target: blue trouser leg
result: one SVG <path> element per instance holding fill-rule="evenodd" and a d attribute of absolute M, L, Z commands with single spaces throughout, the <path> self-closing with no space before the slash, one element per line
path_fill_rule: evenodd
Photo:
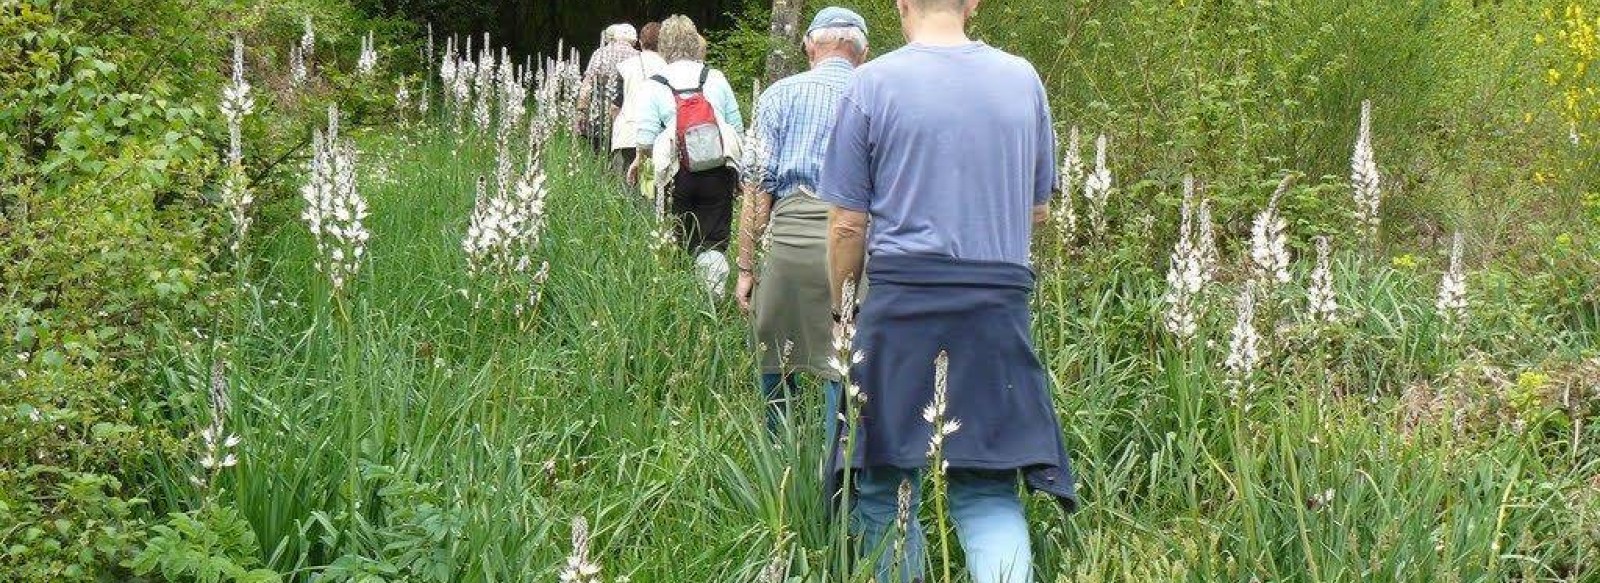
<path fill-rule="evenodd" d="M 762 373 L 761 378 L 762 393 L 767 402 L 766 422 L 769 432 L 776 435 L 782 430 L 783 418 L 790 413 L 790 403 L 800 391 L 796 375 L 782 375 L 774 373 Z M 825 442 L 831 444 L 837 437 L 839 420 L 838 413 L 841 385 L 838 381 L 825 381 L 822 388 L 824 400 L 822 413 Z"/>
<path fill-rule="evenodd" d="M 916 518 L 920 499 L 920 472 L 903 470 L 890 467 L 873 467 L 856 472 L 856 496 L 852 513 L 852 523 L 862 545 L 862 555 L 869 559 L 876 557 L 874 572 L 876 583 L 908 583 L 922 579 L 924 572 L 926 540 L 921 524 Z M 905 534 L 899 533 L 896 523 L 898 512 L 897 493 L 902 480 L 908 480 L 912 487 L 912 496 L 908 511 L 910 517 Z M 896 541 L 901 543 L 900 553 L 896 553 Z"/>
<path fill-rule="evenodd" d="M 1028 529 L 1015 472 L 952 471 L 950 477 L 950 510 L 966 559 L 968 569 L 974 583 L 1032 583 L 1031 566 L 1032 557 Z"/>
<path fill-rule="evenodd" d="M 956 471 L 949 473 L 949 510 L 964 552 L 969 573 L 974 583 L 1032 583 L 1030 542 L 1015 472 Z M 853 515 L 855 527 L 864 545 L 865 557 L 878 557 L 874 572 L 878 583 L 907 583 L 922 576 L 926 544 L 925 536 L 915 517 L 920 501 L 920 472 L 881 467 L 861 470 L 857 474 L 857 494 Z M 905 537 L 905 551 L 898 570 L 894 569 L 897 558 L 893 552 L 893 539 L 884 542 L 890 536 L 899 536 L 894 527 L 898 506 L 896 500 L 900 479 L 912 480 L 913 490 L 910 512 L 913 517 Z"/>
<path fill-rule="evenodd" d="M 798 390 L 793 375 L 785 375 L 774 373 L 763 373 L 761 377 L 762 393 L 767 403 L 766 420 L 767 429 L 771 434 L 776 435 L 782 430 L 783 418 L 789 413 L 789 401 Z"/>

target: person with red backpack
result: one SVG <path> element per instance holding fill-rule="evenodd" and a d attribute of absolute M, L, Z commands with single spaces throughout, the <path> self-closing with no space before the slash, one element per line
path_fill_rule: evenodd
<path fill-rule="evenodd" d="M 651 159 L 662 191 L 663 205 L 677 223 L 677 234 L 680 245 L 695 258 L 712 296 L 722 296 L 730 269 L 725 255 L 730 237 L 733 203 L 740 179 L 733 163 L 739 156 L 739 137 L 744 127 L 737 99 L 724 74 L 704 64 L 705 42 L 691 20 L 683 15 L 674 15 L 663 22 L 658 43 L 661 56 L 668 64 L 647 83 L 637 122 L 638 153 L 628 172 L 629 184 L 637 183 L 642 160 Z"/>

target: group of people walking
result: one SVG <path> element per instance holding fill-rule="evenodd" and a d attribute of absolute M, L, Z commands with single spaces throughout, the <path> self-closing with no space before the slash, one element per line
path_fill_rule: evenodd
<path fill-rule="evenodd" d="M 869 62 L 867 21 L 850 10 L 831 6 L 816 13 L 803 38 L 811 69 L 777 82 L 759 96 L 753 132 L 763 147 L 739 151 L 744 121 L 727 78 L 704 63 L 706 43 L 687 17 L 675 16 L 638 34 L 643 51 L 632 50 L 631 26 L 598 50 L 586 77 L 597 89 L 613 83 L 611 143 L 616 168 L 634 185 L 657 179 L 684 249 L 695 256 L 713 291 L 726 287 L 715 271 L 729 244 L 734 201 L 742 201 L 734 299 L 751 318 L 770 430 L 784 426 L 795 395 L 820 389 L 822 430 L 832 450 L 824 461 L 830 496 L 850 488 L 852 528 L 880 583 L 923 581 L 926 545 L 922 527 L 912 518 L 898 559 L 886 550 L 895 531 L 901 483 L 912 485 L 909 512 L 916 516 L 921 471 L 946 472 L 950 510 L 973 582 L 1022 583 L 1033 582 L 1031 546 L 1019 485 L 1052 496 L 1069 512 L 1077 505 L 1074 482 L 1046 375 L 1032 345 L 1029 300 L 1035 280 L 1028 261 L 1033 226 L 1047 215 L 1055 184 L 1055 136 L 1044 86 L 1030 62 L 969 38 L 965 29 L 981 0 L 896 0 L 907 45 Z M 853 320 L 856 331 L 848 379 L 860 392 L 846 404 L 833 356 L 837 322 Z M 944 388 L 944 416 L 960 420 L 960 430 L 940 434 L 942 467 L 926 468 L 935 428 L 925 415 L 938 383 Z M 763 177 L 759 184 L 740 190 L 740 167 Z"/>

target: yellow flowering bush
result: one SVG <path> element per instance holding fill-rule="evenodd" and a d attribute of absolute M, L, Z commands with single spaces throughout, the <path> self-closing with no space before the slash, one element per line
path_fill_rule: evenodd
<path fill-rule="evenodd" d="M 1556 109 L 1569 128 L 1571 141 L 1576 145 L 1592 144 L 1597 137 L 1595 133 L 1600 123 L 1600 93 L 1596 86 L 1600 83 L 1594 71 L 1594 63 L 1600 56 L 1600 11 L 1586 10 L 1586 0 L 1568 0 L 1561 6 L 1546 8 L 1545 17 L 1554 29 L 1552 37 L 1541 33 L 1534 38 L 1537 44 L 1551 46 L 1555 58 L 1545 73 L 1546 82 L 1557 90 Z"/>

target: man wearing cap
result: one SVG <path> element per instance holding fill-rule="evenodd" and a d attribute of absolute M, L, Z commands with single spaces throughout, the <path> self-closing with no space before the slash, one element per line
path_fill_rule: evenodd
<path fill-rule="evenodd" d="M 827 141 L 832 132 L 840 99 L 853 69 L 865 60 L 868 50 L 865 21 L 859 14 L 843 8 L 829 7 L 819 11 L 804 36 L 804 48 L 812 69 L 778 81 L 760 96 L 756 109 L 755 144 L 744 145 L 746 170 L 753 168 L 764 178 L 759 191 L 743 193 L 736 299 L 741 308 L 753 315 L 754 338 L 761 370 L 760 384 L 769 406 L 767 425 L 775 433 L 800 387 L 796 372 L 821 379 L 824 391 L 824 434 L 831 443 L 837 425 L 838 377 L 828 363 L 831 353 L 831 325 L 826 258 L 826 226 L 828 206 L 815 196 Z M 764 258 L 758 267 L 755 252 L 764 233 L 770 237 Z"/>
<path fill-rule="evenodd" d="M 853 521 L 869 553 L 881 552 L 894 528 L 899 483 L 919 484 L 932 445 L 938 444 L 947 479 L 949 507 L 973 583 L 1032 583 L 1028 525 L 1017 485 L 1053 496 L 1068 512 L 1077 506 L 1075 487 L 1047 377 L 1033 349 L 1029 300 L 1035 280 L 1029 262 L 1032 224 L 1045 216 L 1054 181 L 1054 136 L 1046 93 L 1037 72 L 1028 61 L 968 38 L 964 29 L 980 0 L 896 0 L 908 45 L 858 68 L 845 92 L 822 168 L 820 197 L 831 204 L 828 249 L 833 303 L 845 315 L 857 308 L 840 305 L 846 283 L 865 277 L 871 288 L 857 314 L 854 350 L 864 358 L 852 367 L 850 379 L 864 396 L 849 459 L 836 447 L 829 476 L 836 481 L 845 462 L 856 468 Z M 876 573 L 880 582 L 921 580 L 925 550 L 924 531 L 912 520 L 902 558 L 879 554 Z M 913 487 L 911 516 L 920 497 Z M 938 435 L 932 423 L 949 421 Z"/>
<path fill-rule="evenodd" d="M 604 93 L 614 86 L 614 82 L 618 75 L 617 64 L 640 53 L 633 47 L 638 35 L 636 29 L 631 24 L 621 23 L 609 26 L 602 34 L 601 44 L 591 56 L 580 86 L 577 107 L 579 115 L 575 116 L 576 133 L 588 137 L 591 144 L 596 150 L 604 152 L 611 150 L 607 142 L 611 134 L 611 99 Z"/>

